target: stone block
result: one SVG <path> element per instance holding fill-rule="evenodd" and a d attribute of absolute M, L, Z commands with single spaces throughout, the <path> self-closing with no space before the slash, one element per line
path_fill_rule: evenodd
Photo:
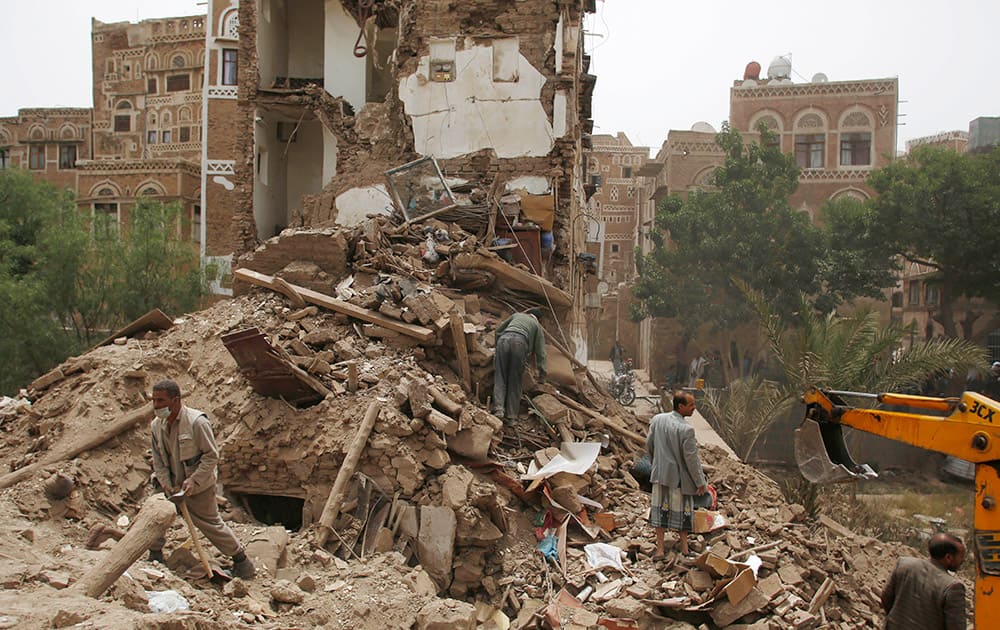
<path fill-rule="evenodd" d="M 416 630 L 473 630 L 476 626 L 476 610 L 472 604 L 452 599 L 433 599 L 423 606 L 417 614 Z"/>
<path fill-rule="evenodd" d="M 442 506 L 421 506 L 419 513 L 420 526 L 417 541 L 417 556 L 424 569 L 434 578 L 440 589 L 445 589 L 450 585 L 452 577 L 452 568 L 457 522 L 453 508 Z"/>

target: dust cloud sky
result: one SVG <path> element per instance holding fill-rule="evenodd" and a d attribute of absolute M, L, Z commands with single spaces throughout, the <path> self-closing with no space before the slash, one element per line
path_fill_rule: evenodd
<path fill-rule="evenodd" d="M 780 0 L 675 2 L 671 0 L 598 0 L 597 13 L 586 18 L 587 46 L 592 56 L 591 72 L 599 76 L 594 99 L 595 133 L 625 132 L 634 144 L 648 146 L 655 152 L 671 129 L 689 129 L 694 122 L 705 121 L 717 128 L 728 116 L 729 88 L 750 60 L 759 61 L 765 72 L 774 56 L 791 54 L 794 82 L 804 82 L 820 71 L 832 81 L 889 77 L 899 78 L 900 100 L 899 148 L 909 139 L 949 130 L 966 130 L 974 117 L 1000 115 L 1000 82 L 996 79 L 1000 45 L 995 26 L 1000 23 L 1000 3 L 993 0 L 955 0 L 945 3 L 922 0 L 846 0 L 830 2 Z M 9 2 L 0 25 L 0 53 L 5 87 L 0 91 L 0 116 L 11 116 L 24 107 L 92 107 L 90 18 L 111 22 L 206 13 L 205 3 L 188 0 L 36 0 L 28 2 Z"/>

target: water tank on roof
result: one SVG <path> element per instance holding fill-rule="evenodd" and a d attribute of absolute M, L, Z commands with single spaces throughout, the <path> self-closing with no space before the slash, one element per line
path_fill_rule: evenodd
<path fill-rule="evenodd" d="M 768 68 L 768 78 L 773 79 L 786 79 L 790 78 L 791 70 L 792 66 L 791 61 L 788 57 L 779 55 L 773 59 Z"/>
<path fill-rule="evenodd" d="M 814 83 L 823 83 L 828 82 L 828 78 L 826 74 L 820 72 L 813 75 L 811 82 Z"/>
<path fill-rule="evenodd" d="M 743 78 L 745 80 L 751 79 L 757 81 L 755 80 L 759 80 L 760 76 L 761 67 L 759 63 L 755 61 L 751 61 L 746 66 Z"/>

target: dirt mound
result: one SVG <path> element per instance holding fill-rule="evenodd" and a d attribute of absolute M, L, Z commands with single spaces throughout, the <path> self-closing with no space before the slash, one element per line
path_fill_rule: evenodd
<path fill-rule="evenodd" d="M 692 547 L 735 562 L 759 557 L 757 578 L 741 596 L 719 591 L 734 575 L 719 576 L 674 554 L 654 564 L 652 531 L 645 522 L 649 499 L 629 471 L 645 434 L 642 422 L 602 395 L 570 357 L 554 358 L 556 387 L 528 387 L 539 394 L 535 412 L 507 427 L 487 412 L 493 328 L 506 307 L 493 298 L 512 295 L 507 288 L 486 295 L 457 290 L 445 278 L 467 283 L 470 276 L 431 272 L 412 251 L 421 235 L 395 239 L 396 248 L 369 247 L 389 237 L 368 228 L 347 236 L 338 232 L 296 233 L 286 252 L 278 238 L 255 256 L 286 281 L 272 284 L 285 295 L 260 287 L 179 320 L 168 331 L 139 333 L 69 360 L 46 386 L 0 412 L 0 461 L 11 471 L 31 472 L 17 483 L 0 482 L 0 624 L 61 627 L 85 621 L 97 627 L 330 627 L 334 628 L 491 627 L 580 624 L 618 618 L 617 627 L 663 627 L 667 618 L 679 624 L 759 622 L 758 627 L 875 627 L 880 615 L 877 595 L 897 556 L 912 550 L 858 536 L 830 521 L 806 522 L 802 506 L 787 505 L 774 481 L 714 449 L 702 449 L 728 527 L 696 537 Z M 94 448 L 44 464 L 66 448 L 143 408 L 152 385 L 163 377 L 178 380 L 188 405 L 208 412 L 222 451 L 222 512 L 259 566 L 258 578 L 219 587 L 187 577 L 197 561 L 185 544 L 187 532 L 180 518 L 168 533 L 166 566 L 139 560 L 96 602 L 71 588 L 84 573 L 102 562 L 152 491 L 147 417 Z M 238 365 L 222 339 L 254 328 L 271 349 L 266 355 L 294 381 L 298 398 L 265 397 L 256 391 L 270 383 L 254 363 Z M 540 465 L 554 457 L 561 441 L 598 442 L 609 439 L 586 474 L 561 474 L 531 485 L 519 480 L 532 458 Z M 329 529 L 317 525 L 368 408 L 378 415 Z M 300 264 L 302 243 L 343 247 L 350 275 Z M 597 542 L 620 548 L 622 568 L 591 568 L 585 550 Z M 149 613 L 149 594 L 173 590 L 191 609 L 187 611 Z M 442 257 L 483 255 L 455 225 Z M 302 299 L 310 290 L 326 294 L 328 307 L 308 306 Z M 422 267 L 423 283 L 385 270 Z M 555 555 L 543 556 L 547 539 L 556 541 Z"/>

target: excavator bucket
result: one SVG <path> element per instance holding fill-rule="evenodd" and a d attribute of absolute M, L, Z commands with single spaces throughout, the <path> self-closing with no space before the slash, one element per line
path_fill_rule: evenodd
<path fill-rule="evenodd" d="M 850 455 L 845 442 L 841 424 L 829 422 L 819 422 L 807 417 L 794 433 L 794 443 L 796 462 L 803 477 L 812 483 L 823 484 L 874 478 L 878 475 L 866 464 L 857 464 Z"/>

